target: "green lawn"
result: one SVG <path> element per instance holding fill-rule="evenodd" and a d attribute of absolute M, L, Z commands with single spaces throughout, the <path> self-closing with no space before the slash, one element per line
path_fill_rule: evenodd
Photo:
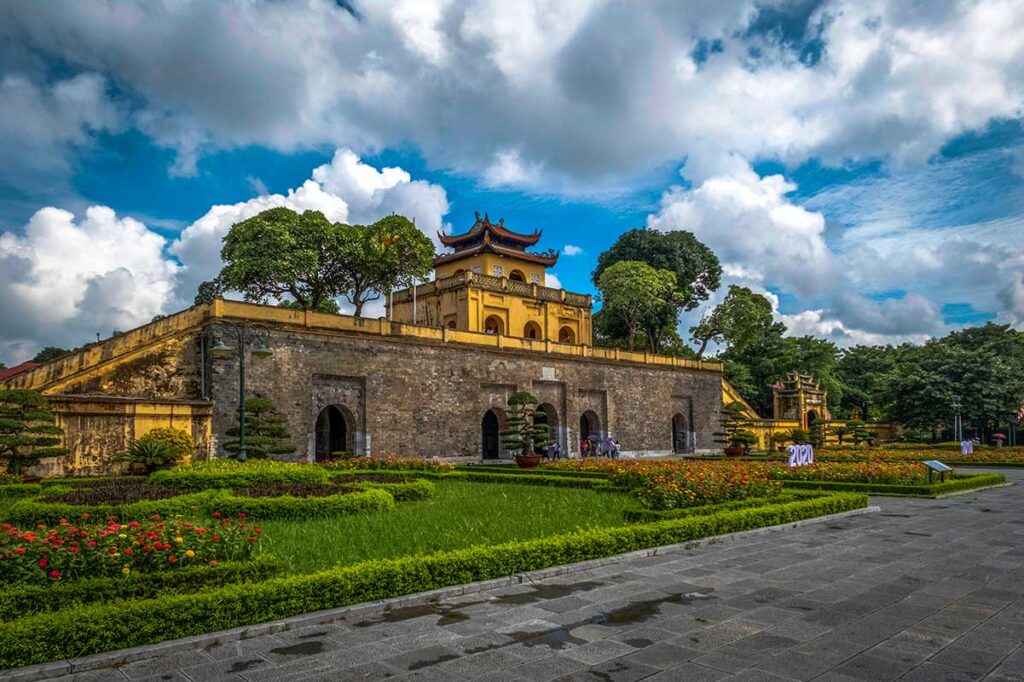
<path fill-rule="evenodd" d="M 399 503 L 395 511 L 297 522 L 287 521 L 270 521 L 260 524 L 264 530 L 260 549 L 281 559 L 292 573 L 303 573 L 369 559 L 392 558 L 552 535 L 584 528 L 620 526 L 625 524 L 622 513 L 630 501 L 627 495 L 589 490 L 513 484 L 472 483 L 436 480 L 436 496 L 429 500 Z"/>

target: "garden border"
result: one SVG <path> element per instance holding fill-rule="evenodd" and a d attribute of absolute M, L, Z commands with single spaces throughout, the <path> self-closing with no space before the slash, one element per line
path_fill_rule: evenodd
<path fill-rule="evenodd" d="M 784 489 L 818 490 L 824 492 L 861 492 L 874 495 L 904 497 L 935 498 L 957 492 L 969 492 L 1007 485 L 1005 475 L 997 473 L 973 473 L 966 476 L 958 477 L 944 483 L 936 483 L 929 485 L 863 483 L 842 481 L 775 479 L 782 482 Z"/>
<path fill-rule="evenodd" d="M 622 553 L 604 557 L 523 572 L 515 572 L 503 577 L 449 586 L 411 594 L 292 616 L 287 618 L 160 642 L 73 658 L 36 664 L 2 671 L 6 679 L 27 682 L 122 665 L 147 658 L 217 645 L 334 621 L 353 615 L 367 616 L 390 609 L 422 604 L 427 602 L 581 572 L 634 559 L 681 552 L 704 545 L 719 544 L 749 537 L 878 512 L 882 508 L 875 506 L 865 506 L 821 516 L 816 516 L 763 527 L 728 533 Z"/>

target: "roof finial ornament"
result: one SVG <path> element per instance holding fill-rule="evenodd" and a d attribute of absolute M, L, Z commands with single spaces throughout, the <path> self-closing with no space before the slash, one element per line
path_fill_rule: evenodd
<path fill-rule="evenodd" d="M 502 226 L 504 225 L 504 219 L 503 217 L 499 219 L 499 225 Z"/>
<path fill-rule="evenodd" d="M 490 223 L 489 218 L 489 216 L 487 212 L 485 212 L 484 215 L 484 222 L 489 224 Z"/>
<path fill-rule="evenodd" d="M 481 220 L 480 219 L 480 215 L 479 211 L 474 211 L 474 214 L 477 221 Z"/>

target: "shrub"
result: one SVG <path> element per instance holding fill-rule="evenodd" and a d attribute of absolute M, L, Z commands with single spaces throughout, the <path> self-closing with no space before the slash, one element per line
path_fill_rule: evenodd
<path fill-rule="evenodd" d="M 191 434 L 181 429 L 170 427 L 160 427 L 147 431 L 137 442 L 148 444 L 160 444 L 166 446 L 173 461 L 188 462 L 196 452 L 196 446 Z"/>
<path fill-rule="evenodd" d="M 298 448 L 291 440 L 292 436 L 288 429 L 286 418 L 278 412 L 272 400 L 261 396 L 246 397 L 245 406 L 246 438 L 246 457 L 256 459 L 265 459 L 273 455 L 277 455 L 294 453 Z M 224 443 L 223 447 L 232 457 L 236 457 L 240 446 L 238 426 L 231 426 L 225 434 L 235 439 Z"/>
<path fill-rule="evenodd" d="M 143 521 L 99 524 L 86 523 L 79 525 L 64 521 L 51 529 L 41 524 L 29 531 L 5 523 L 0 530 L 0 583 L 40 583 L 87 578 L 125 576 L 135 572 L 157 572 L 219 561 L 248 559 L 261 530 L 242 519 L 221 518 L 208 523 L 175 519 L 165 521 L 156 515 Z"/>
<path fill-rule="evenodd" d="M 780 465 L 772 465 L 771 476 L 778 480 L 803 480 L 836 481 L 907 485 L 919 485 L 928 483 L 927 469 L 921 463 L 857 462 L 840 463 L 836 462 L 820 462 L 810 465 L 791 468 Z"/>
<path fill-rule="evenodd" d="M 173 594 L 191 593 L 200 588 L 218 587 L 239 583 L 259 582 L 282 574 L 282 565 L 271 556 L 261 555 L 247 561 L 230 561 L 213 564 L 199 564 L 181 567 L 177 570 L 151 573 L 133 572 L 126 576 L 120 575 L 115 578 L 88 578 L 71 581 L 58 581 L 47 584 L 29 584 L 13 585 L 0 588 L 0 621 L 10 621 L 30 614 L 124 599 L 145 599 Z"/>
<path fill-rule="evenodd" d="M 171 466 L 177 462 L 178 458 L 174 453 L 174 449 L 165 443 L 155 442 L 145 442 L 138 440 L 132 442 L 126 451 L 115 456 L 115 461 L 128 462 L 133 472 L 149 474 L 159 469 Z"/>
<path fill-rule="evenodd" d="M 0 625 L 0 667 L 8 668 L 275 620 L 302 613 L 387 598 L 612 555 L 667 544 L 794 521 L 866 506 L 868 498 L 860 494 L 836 494 L 786 503 L 703 516 L 599 530 L 588 530 L 530 541 L 480 547 L 398 559 L 372 561 L 308 575 L 273 579 L 260 583 L 206 590 L 190 594 L 72 609 L 31 616 Z"/>
<path fill-rule="evenodd" d="M 273 482 L 271 483 L 258 483 L 241 488 L 236 488 L 233 492 L 235 496 L 252 498 L 289 496 L 302 498 L 313 497 L 322 497 L 353 492 L 357 489 L 329 483 L 315 483 Z"/>
<path fill-rule="evenodd" d="M 63 431 L 55 425 L 55 419 L 44 396 L 36 391 L 25 389 L 0 389 L 0 459 L 5 460 L 8 474 L 20 475 L 24 468 L 38 463 L 42 457 L 61 456 L 69 453 L 60 444 Z"/>
<path fill-rule="evenodd" d="M 189 465 L 158 471 L 150 476 L 150 480 L 154 483 L 192 489 L 225 488 L 241 487 L 257 483 L 288 482 L 326 483 L 329 475 L 324 468 L 314 465 L 263 460 L 241 462 L 225 459 L 219 459 L 207 462 L 196 462 Z"/>
<path fill-rule="evenodd" d="M 224 496 L 220 490 L 211 490 L 176 496 L 161 500 L 144 500 L 127 504 L 93 505 L 75 505 L 58 502 L 45 502 L 32 498 L 19 500 L 11 506 L 5 518 L 9 522 L 17 524 L 58 524 L 64 519 L 89 519 L 96 520 L 111 518 L 127 521 L 140 518 L 147 518 L 153 515 L 201 515 L 204 509 L 213 507 L 217 499 Z"/>

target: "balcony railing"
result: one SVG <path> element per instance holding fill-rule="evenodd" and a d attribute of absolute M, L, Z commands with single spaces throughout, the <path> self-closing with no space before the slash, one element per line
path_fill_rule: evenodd
<path fill-rule="evenodd" d="M 524 282 L 470 272 L 461 273 L 416 286 L 416 297 L 430 296 L 437 293 L 467 287 L 473 287 L 488 291 L 535 298 L 541 300 L 561 303 L 565 305 L 589 309 L 592 304 L 592 297 L 587 294 L 580 294 Z M 395 304 L 411 302 L 413 298 L 412 288 L 393 292 L 393 300 Z"/>

